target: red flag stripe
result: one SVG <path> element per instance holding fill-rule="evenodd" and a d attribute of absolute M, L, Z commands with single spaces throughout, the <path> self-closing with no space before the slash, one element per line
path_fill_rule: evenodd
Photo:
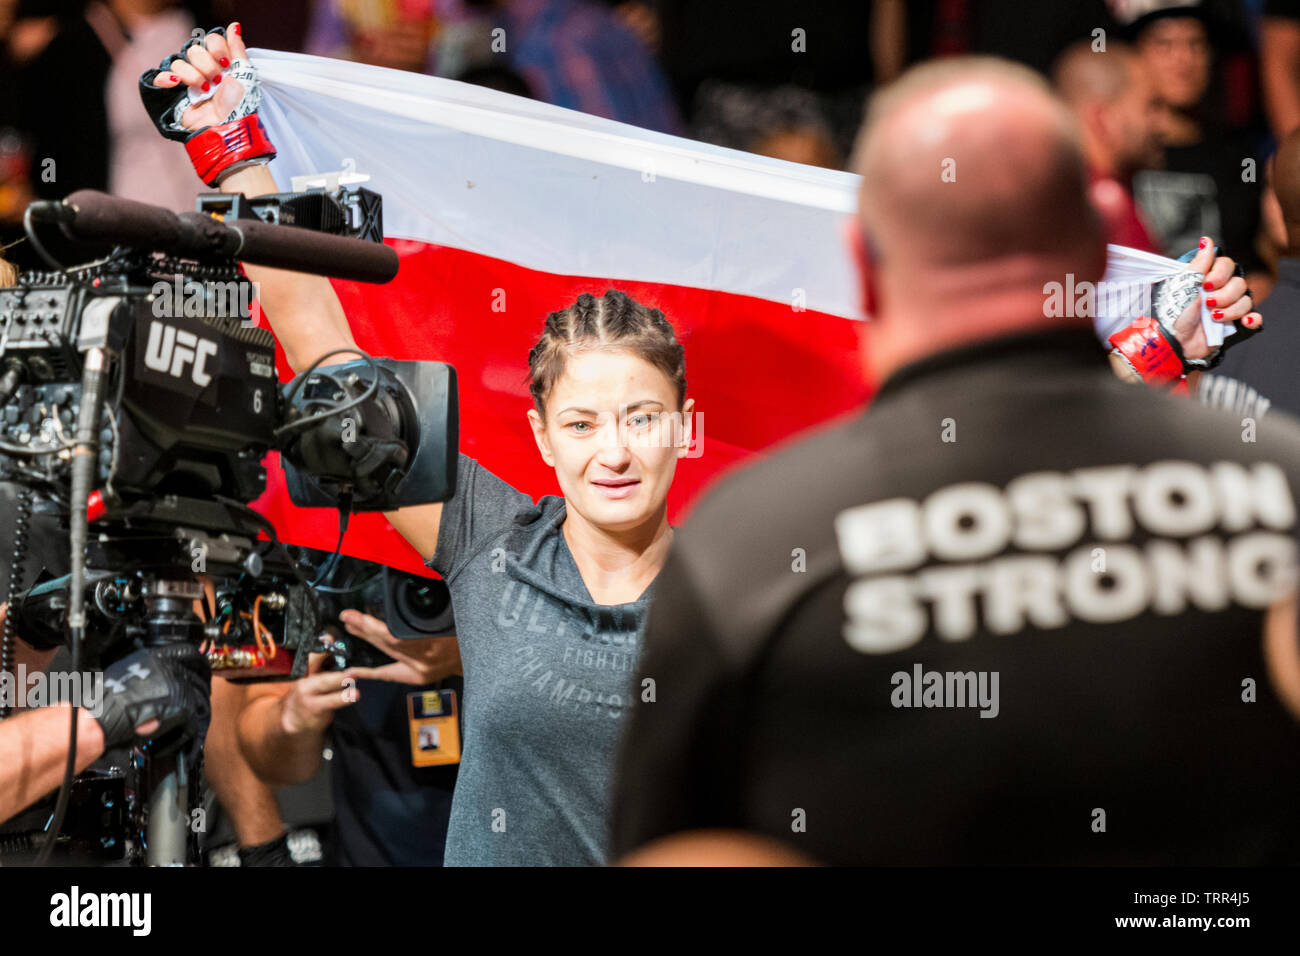
<path fill-rule="evenodd" d="M 685 347 L 688 395 L 696 400 L 698 444 L 681 463 L 668 500 L 670 521 L 679 525 L 699 493 L 724 471 L 808 428 L 859 407 L 870 396 L 859 363 L 860 322 L 743 295 L 625 279 L 544 273 L 475 253 L 409 240 L 388 240 L 402 258 L 398 277 L 387 286 L 334 282 L 359 345 L 376 356 L 444 361 L 456 366 L 459 381 L 461 450 L 531 497 L 560 493 L 552 469 L 541 460 L 525 416 L 532 403 L 527 388 L 527 354 L 541 333 L 547 313 L 570 305 L 584 291 L 599 296 L 612 286 L 665 313 Z M 277 460 L 268 457 L 268 491 L 254 505 L 276 525 L 282 541 L 332 551 L 337 539 L 337 514 L 329 509 L 300 509 L 289 503 Z M 344 543 L 344 553 L 408 570 L 424 570 L 419 557 L 380 515 L 355 515 Z M 291 375 L 281 356 L 281 376 Z"/>

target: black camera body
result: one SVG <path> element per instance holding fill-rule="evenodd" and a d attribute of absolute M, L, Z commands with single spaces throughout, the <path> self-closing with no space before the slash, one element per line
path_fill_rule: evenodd
<path fill-rule="evenodd" d="M 25 275 L 12 287 L 0 288 L 0 475 L 61 509 L 71 534 L 88 499 L 74 500 L 74 441 L 86 394 L 92 395 L 95 440 L 79 446 L 94 453 L 84 565 L 87 659 L 107 663 L 135 645 L 180 639 L 205 644 L 214 667 L 245 675 L 289 676 L 288 658 L 301 668 L 326 616 L 305 568 L 275 541 L 275 530 L 247 506 L 266 490 L 265 455 L 279 449 L 295 504 L 378 511 L 447 499 L 454 493 L 458 437 L 455 370 L 445 364 L 370 359 L 311 369 L 281 389 L 272 334 L 249 323 L 255 289 L 240 270 L 239 260 L 384 282 L 396 272 L 396 255 L 383 245 L 379 196 L 356 189 L 247 199 L 241 196 L 200 196 L 198 207 L 224 216 L 181 214 L 83 191 L 60 203 L 37 203 L 29 211 L 29 237 L 40 250 L 31 221 L 54 222 L 72 239 L 121 242 L 106 257 L 79 267 Z M 24 593 L 21 573 L 11 576 L 12 620 L 35 641 L 54 641 L 66 632 L 70 582 L 59 578 Z M 92 376 L 91 355 L 103 370 Z"/>
<path fill-rule="evenodd" d="M 40 274 L 25 284 L 0 290 L 0 335 L 7 335 L 2 362 L 9 368 L 23 367 L 22 382 L 10 395 L 0 395 L 0 440 L 34 450 L 58 448 L 69 440 L 80 410 L 82 349 L 103 346 L 119 357 L 111 366 L 103 412 L 98 481 L 124 500 L 168 494 L 206 498 L 219 493 L 244 503 L 255 499 L 266 485 L 261 460 L 272 446 L 281 410 L 272 333 L 247 325 L 246 304 L 252 291 L 246 279 L 231 272 L 222 282 L 239 291 L 224 311 L 207 304 L 199 315 L 184 314 L 185 287 L 200 293 L 199 280 L 182 281 L 182 275 L 159 270 L 153 260 L 144 260 L 134 273 Z M 64 462 L 55 454 L 35 461 L 53 483 L 58 483 Z"/>
<path fill-rule="evenodd" d="M 383 243 L 378 195 L 274 197 L 274 202 L 235 202 L 230 221 L 200 212 L 181 214 L 83 189 L 61 202 L 33 202 L 24 219 L 28 239 L 54 271 L 23 275 L 15 286 L 0 288 L 0 480 L 20 486 L 11 517 L 14 539 L 6 595 L 10 605 L 0 642 L 0 668 L 11 668 L 17 633 L 35 645 L 71 644 L 74 669 L 105 666 L 138 648 L 192 641 L 203 649 L 215 673 L 248 680 L 301 675 L 329 611 L 302 564 L 277 541 L 275 529 L 248 505 L 266 489 L 265 454 L 278 449 L 314 503 L 350 510 L 383 510 L 445 499 L 454 493 L 457 454 L 455 372 L 436 363 L 382 363 L 366 356 L 361 370 L 313 367 L 280 391 L 272 335 L 248 323 L 253 288 L 239 271 L 239 262 L 372 282 L 387 282 L 397 272 L 397 255 Z M 130 810 L 130 859 L 168 865 L 188 858 L 194 841 L 183 810 L 197 800 L 194 740 L 189 750 L 131 757 L 147 799 Z M 68 573 L 25 586 L 30 518 L 39 511 L 67 530 Z M 56 261 L 40 239 L 38 224 L 54 224 L 72 240 L 117 244 L 102 258 L 71 269 Z M 52 848 L 74 787 L 69 769 L 41 854 Z"/>

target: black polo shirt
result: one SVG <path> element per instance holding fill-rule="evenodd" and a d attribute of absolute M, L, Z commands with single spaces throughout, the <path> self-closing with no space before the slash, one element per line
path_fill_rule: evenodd
<path fill-rule="evenodd" d="M 1220 864 L 1300 861 L 1300 730 L 1270 688 L 1260 639 L 1264 608 L 1289 591 L 1295 574 L 1296 493 L 1300 490 L 1300 427 L 1278 416 L 1246 442 L 1236 418 L 1114 378 L 1090 331 L 1073 329 L 1004 338 L 930 357 L 892 375 L 866 413 L 795 443 L 724 482 L 696 508 L 658 579 L 642 655 L 641 684 L 622 752 L 613 823 L 616 855 L 680 829 L 734 827 L 771 836 L 821 861 L 840 864 L 1068 863 Z"/>
<path fill-rule="evenodd" d="M 441 866 L 458 764 L 413 767 L 409 739 L 407 699 L 410 694 L 437 689 L 452 689 L 463 706 L 463 679 L 454 678 L 421 687 L 373 680 L 359 681 L 357 704 L 336 712 L 330 734 L 335 756 L 332 777 L 336 818 L 335 841 L 326 863 L 343 866 Z"/>

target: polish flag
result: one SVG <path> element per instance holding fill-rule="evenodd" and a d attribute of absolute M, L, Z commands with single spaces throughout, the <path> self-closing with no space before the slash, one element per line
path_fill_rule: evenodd
<path fill-rule="evenodd" d="M 386 286 L 334 281 L 359 345 L 374 355 L 454 364 L 459 380 L 461 450 L 531 497 L 561 493 L 552 470 L 542 461 L 528 425 L 527 357 L 549 313 L 570 305 L 583 291 L 598 296 L 613 286 L 664 312 L 684 345 L 689 397 L 696 398 L 697 442 L 679 467 L 668 501 L 670 522 L 680 525 L 695 497 L 722 472 L 813 426 L 860 407 L 870 395 L 859 362 L 860 312 L 845 231 L 856 207 L 857 177 L 707 145 L 440 78 L 291 53 L 254 50 L 265 88 L 260 114 L 279 153 L 269 168 L 284 192 L 295 176 L 336 171 L 369 175 L 368 187 L 382 194 L 385 239 L 401 257 L 399 276 Z M 337 512 L 292 506 L 277 462 L 269 461 L 267 492 L 256 504 L 287 542 L 333 551 L 337 537 Z M 344 553 L 409 570 L 425 570 L 418 556 L 380 515 L 356 515 L 344 540 Z"/>

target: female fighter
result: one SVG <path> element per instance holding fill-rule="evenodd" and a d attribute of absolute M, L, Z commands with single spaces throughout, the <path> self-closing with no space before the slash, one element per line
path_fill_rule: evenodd
<path fill-rule="evenodd" d="M 387 517 L 448 584 L 453 597 L 467 700 L 464 747 L 445 851 L 446 864 L 590 864 L 604 862 L 607 803 L 622 715 L 633 703 L 638 643 L 654 582 L 673 538 L 665 503 L 678 460 L 688 452 L 693 401 L 687 398 L 683 350 L 662 313 L 612 289 L 599 298 L 587 295 L 548 316 L 540 338 L 528 357 L 534 406 L 527 413 L 540 455 L 554 469 L 563 495 L 533 501 L 462 454 L 455 495 L 446 503 L 401 509 Z M 164 134 L 185 142 L 201 177 L 225 191 L 255 195 L 277 191 L 264 162 L 271 148 L 256 116 L 257 81 L 237 25 L 207 35 L 141 78 L 145 103 Z M 302 370 L 327 351 L 356 345 L 329 281 L 248 265 L 248 277 L 259 283 L 263 307 L 293 369 Z M 309 732 L 318 716 L 345 703 L 344 674 L 308 677 L 312 690 L 269 699 L 240 720 L 242 741 L 256 768 L 295 758 L 294 737 Z M 191 104 L 171 92 L 187 86 L 208 99 Z M 366 625 L 344 621 L 357 634 Z"/>

